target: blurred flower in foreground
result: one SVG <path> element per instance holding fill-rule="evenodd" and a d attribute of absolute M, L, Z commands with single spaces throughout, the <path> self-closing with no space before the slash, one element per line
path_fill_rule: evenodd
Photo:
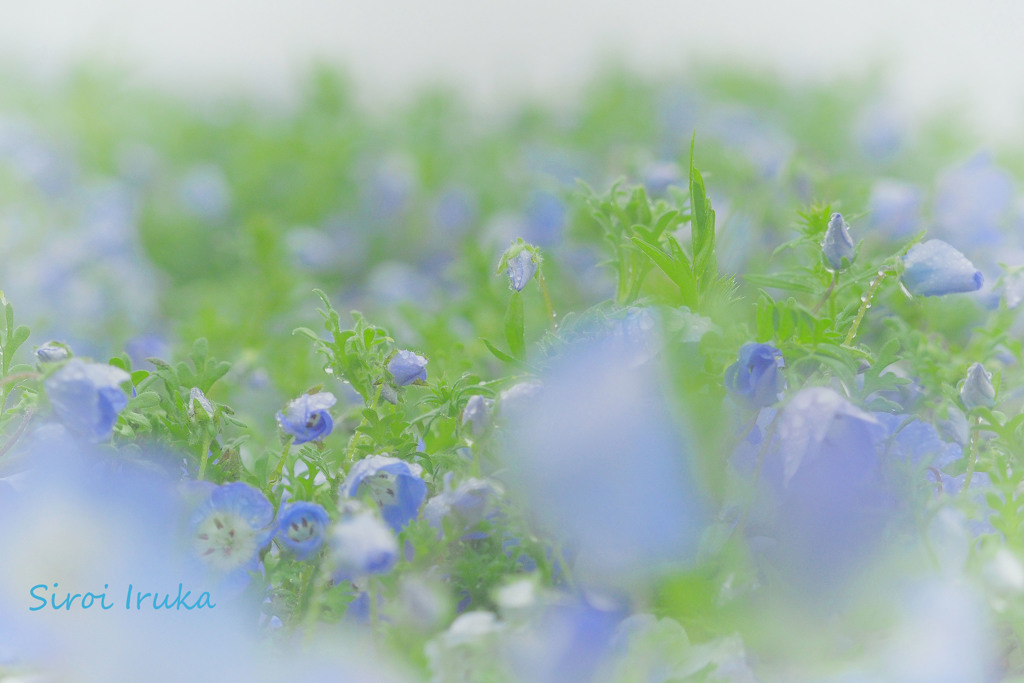
<path fill-rule="evenodd" d="M 87 363 L 75 357 L 46 379 L 44 384 L 47 395 L 59 420 L 69 429 L 94 441 L 102 441 L 110 436 L 119 414 L 127 406 L 128 398 L 120 384 L 130 380 L 128 373 L 112 366 L 98 363 Z"/>
<path fill-rule="evenodd" d="M 324 542 L 325 530 L 330 521 L 327 511 L 321 505 L 303 501 L 284 505 L 278 516 L 277 539 L 293 552 L 298 560 L 306 560 L 320 549 Z"/>
<path fill-rule="evenodd" d="M 784 360 L 780 351 L 769 344 L 755 343 L 747 343 L 740 348 L 738 361 L 726 369 L 724 381 L 726 390 L 736 396 L 753 409 L 770 406 L 777 402 L 780 394 L 786 387 L 785 379 L 780 370 L 784 365 Z"/>
<path fill-rule="evenodd" d="M 1003 680 L 997 673 L 998 653 L 994 634 L 982 601 L 962 582 L 953 583 L 929 582 L 911 587 L 903 597 L 900 606 L 900 620 L 892 636 L 885 639 L 887 645 L 879 680 L 895 683 L 916 683 L 920 681 L 948 683 Z"/>
<path fill-rule="evenodd" d="M 418 381 L 426 381 L 427 375 L 426 371 L 427 359 L 409 350 L 399 350 L 390 361 L 387 366 L 397 386 L 405 386 Z"/>
<path fill-rule="evenodd" d="M 995 390 L 991 381 L 992 377 L 991 373 L 987 372 L 980 363 L 975 363 L 970 366 L 967 375 L 959 387 L 960 398 L 965 408 L 969 411 L 979 407 L 993 408 L 995 402 Z"/>
<path fill-rule="evenodd" d="M 703 508 L 691 471 L 690 449 L 677 432 L 652 367 L 630 368 L 619 350 L 600 344 L 578 347 L 561 358 L 529 401 L 504 414 L 510 424 L 503 455 L 512 489 L 528 501 L 531 510 L 547 532 L 562 538 L 578 552 L 576 569 L 581 578 L 618 583 L 641 579 L 667 563 L 677 567 L 690 557 L 702 528 Z"/>
<path fill-rule="evenodd" d="M 272 524 L 274 517 L 274 508 L 261 491 L 243 482 L 233 482 L 215 487 L 192 515 L 190 523 L 191 537 L 195 554 L 215 572 L 223 576 L 222 583 L 226 590 L 243 588 L 249 582 L 249 572 L 257 568 L 259 551 L 268 544 L 275 530 Z"/>
<path fill-rule="evenodd" d="M 878 548 L 891 505 L 891 497 L 881 475 L 874 439 L 883 429 L 874 417 L 857 408 L 831 389 L 814 386 L 798 392 L 784 409 L 778 424 L 778 449 L 768 453 L 764 468 L 765 478 L 776 488 L 775 510 L 761 515 L 761 522 L 776 517 L 767 523 L 778 546 L 771 550 L 783 576 L 804 591 L 812 588 L 835 590 L 869 560 Z"/>
<path fill-rule="evenodd" d="M 336 402 L 336 398 L 331 392 L 319 392 L 314 394 L 304 394 L 288 403 L 284 411 L 280 411 L 276 414 L 276 418 L 282 430 L 294 437 L 293 443 L 297 445 L 311 441 L 317 441 L 321 440 L 330 434 L 333 428 L 333 421 L 328 411 Z"/>
<path fill-rule="evenodd" d="M 842 270 L 851 264 L 855 256 L 855 250 L 853 241 L 849 233 L 847 224 L 840 213 L 833 213 L 830 218 L 824 238 L 823 247 L 824 256 L 834 271 Z"/>
<path fill-rule="evenodd" d="M 329 557 L 335 582 L 357 580 L 373 574 L 387 573 L 398 560 L 398 543 L 391 529 L 373 514 L 349 503 L 342 511 L 341 519 L 328 532 Z"/>
<path fill-rule="evenodd" d="M 902 280 L 908 291 L 914 296 L 938 296 L 955 293 L 976 291 L 982 287 L 983 275 L 961 252 L 942 240 L 934 239 L 913 246 L 903 258 L 904 266 Z"/>
<path fill-rule="evenodd" d="M 376 455 L 367 457 L 353 465 L 341 487 L 342 497 L 354 498 L 361 492 L 368 492 L 370 496 L 377 504 L 385 521 L 396 533 L 417 516 L 426 496 L 426 483 L 421 479 L 422 467 L 396 458 L 382 455 Z"/>
<path fill-rule="evenodd" d="M 505 653 L 518 680 L 540 683 L 560 683 L 564 681 L 593 681 L 601 666 L 610 657 L 612 637 L 617 625 L 624 615 L 621 610 L 601 608 L 582 599 L 565 602 L 555 602 L 540 608 L 526 628 L 516 629 L 507 634 L 503 644 Z"/>

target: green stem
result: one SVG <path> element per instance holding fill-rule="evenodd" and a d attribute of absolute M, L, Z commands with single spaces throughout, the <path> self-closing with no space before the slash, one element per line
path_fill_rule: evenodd
<path fill-rule="evenodd" d="M 200 459 L 200 467 L 198 473 L 198 480 L 203 480 L 204 478 L 210 454 L 210 446 L 212 442 L 212 435 L 208 433 L 205 433 L 201 444 Z"/>
<path fill-rule="evenodd" d="M 824 293 L 822 297 L 813 308 L 811 311 L 812 315 L 816 315 L 821 308 L 830 298 L 839 280 L 839 272 L 835 270 L 831 281 L 827 289 Z"/>
<path fill-rule="evenodd" d="M 290 435 L 285 441 L 280 460 L 270 481 L 271 483 L 275 483 L 281 479 L 285 462 L 287 458 L 292 440 Z"/>
<path fill-rule="evenodd" d="M 968 466 L 964 482 L 961 493 L 966 493 L 970 485 L 976 466 L 978 454 L 978 446 L 980 421 L 980 417 L 974 417 L 970 437 L 968 460 Z"/>
<path fill-rule="evenodd" d="M 319 562 L 311 574 L 308 599 L 305 604 L 305 611 L 302 615 L 303 626 L 307 636 L 311 635 L 318 616 L 317 609 L 324 591 L 324 582 L 320 580 L 321 568 Z"/>
<path fill-rule="evenodd" d="M 886 271 L 879 271 L 876 277 L 870 283 L 868 291 L 861 298 L 861 305 L 854 321 L 843 343 L 845 345 L 850 345 L 856 336 L 859 327 L 879 287 L 889 273 Z"/>

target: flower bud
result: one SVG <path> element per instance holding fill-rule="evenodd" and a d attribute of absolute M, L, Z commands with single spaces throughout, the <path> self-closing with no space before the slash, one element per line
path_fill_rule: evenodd
<path fill-rule="evenodd" d="M 954 293 L 975 291 L 981 288 L 983 281 L 982 273 L 958 250 L 942 240 L 934 239 L 913 246 L 903 258 L 904 266 L 902 280 L 910 294 L 918 296 L 938 296 Z"/>
<path fill-rule="evenodd" d="M 778 370 L 784 367 L 784 360 L 780 351 L 769 344 L 747 343 L 740 348 L 738 361 L 727 369 L 725 375 L 725 387 L 729 392 L 743 400 L 750 407 L 756 409 L 772 405 L 777 402 L 779 394 L 786 386 L 785 378 Z"/>
<path fill-rule="evenodd" d="M 833 213 L 830 218 L 823 242 L 823 252 L 832 269 L 837 271 L 845 268 L 854 260 L 855 254 L 854 244 L 848 230 L 848 226 L 840 213 Z"/>
<path fill-rule="evenodd" d="M 395 381 L 398 386 L 404 386 L 419 381 L 426 381 L 427 376 L 425 367 L 427 363 L 426 358 L 408 350 L 400 350 L 392 358 L 387 366 Z"/>
<path fill-rule="evenodd" d="M 968 411 L 978 407 L 985 407 L 990 408 L 994 406 L 995 390 L 991 381 L 992 374 L 987 372 L 980 363 L 975 363 L 969 368 L 967 376 L 960 386 L 960 397 L 963 404 Z"/>
<path fill-rule="evenodd" d="M 522 290 L 534 275 L 537 269 L 533 254 L 526 250 L 523 250 L 508 259 L 507 272 L 510 282 L 510 286 L 517 292 Z"/>

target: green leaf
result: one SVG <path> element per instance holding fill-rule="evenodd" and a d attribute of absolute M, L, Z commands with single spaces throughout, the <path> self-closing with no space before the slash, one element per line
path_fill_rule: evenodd
<path fill-rule="evenodd" d="M 513 292 L 506 310 L 504 322 L 504 329 L 505 337 L 512 355 L 516 358 L 521 360 L 525 358 L 525 336 L 523 300 L 520 292 Z"/>
<path fill-rule="evenodd" d="M 691 140 L 689 167 L 690 179 L 691 231 L 691 244 L 693 256 L 693 269 L 697 279 L 703 287 L 704 283 L 714 279 L 717 274 L 717 264 L 715 254 L 715 215 L 706 194 L 706 189 L 702 176 L 694 164 L 695 132 Z"/>
<path fill-rule="evenodd" d="M 6 357 L 12 356 L 21 345 L 29 338 L 30 332 L 29 328 L 24 325 L 19 325 L 14 331 L 9 340 L 4 350 Z"/>
<path fill-rule="evenodd" d="M 672 254 L 666 254 L 661 249 L 637 236 L 632 236 L 632 243 L 651 259 L 658 268 L 662 270 L 679 289 L 683 304 L 695 309 L 697 302 L 697 283 L 695 279 L 688 259 L 683 251 L 674 238 L 670 236 L 668 240 Z"/>
<path fill-rule="evenodd" d="M 483 342 L 488 349 L 495 357 L 503 362 L 518 366 L 521 366 L 520 361 L 499 349 L 486 339 L 482 339 Z"/>

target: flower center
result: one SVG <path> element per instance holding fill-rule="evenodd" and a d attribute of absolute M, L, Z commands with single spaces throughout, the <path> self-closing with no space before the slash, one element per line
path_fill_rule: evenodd
<path fill-rule="evenodd" d="M 304 515 L 300 520 L 291 523 L 286 532 L 288 538 L 293 542 L 300 543 L 307 541 L 315 536 L 317 527 L 315 523 L 310 522 Z"/>
<path fill-rule="evenodd" d="M 198 525 L 194 539 L 194 545 L 198 555 L 215 569 L 223 571 L 230 571 L 242 566 L 252 558 L 257 549 L 255 534 L 242 517 L 234 513 L 222 511 L 218 511 L 211 514 Z"/>
<path fill-rule="evenodd" d="M 397 495 L 396 491 L 397 475 L 385 472 L 378 472 L 372 476 L 365 478 L 361 485 L 366 487 L 372 497 L 381 509 L 387 507 L 394 506 L 397 502 Z"/>

